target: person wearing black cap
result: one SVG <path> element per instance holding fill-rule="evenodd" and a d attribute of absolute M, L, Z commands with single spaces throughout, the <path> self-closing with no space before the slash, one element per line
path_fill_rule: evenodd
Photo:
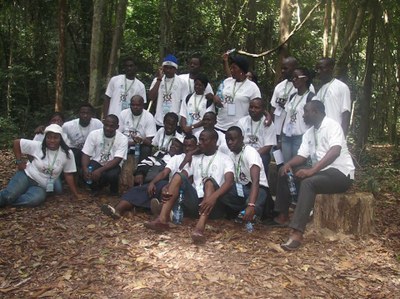
<path fill-rule="evenodd" d="M 219 109 L 216 128 L 225 132 L 230 127 L 236 124 L 239 119 L 249 114 L 248 111 L 250 100 L 261 97 L 260 91 L 258 87 L 254 82 L 247 79 L 246 74 L 249 68 L 249 64 L 246 58 L 242 56 L 236 56 L 232 58 L 232 62 L 230 66 L 232 77 L 225 79 L 223 85 L 222 94 L 214 96 L 214 103 Z"/>

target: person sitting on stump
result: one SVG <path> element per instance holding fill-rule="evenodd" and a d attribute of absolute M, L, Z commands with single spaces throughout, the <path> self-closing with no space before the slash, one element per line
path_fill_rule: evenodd
<path fill-rule="evenodd" d="M 93 191 L 99 191 L 103 186 L 110 185 L 110 193 L 114 195 L 118 193 L 119 176 L 121 172 L 121 166 L 120 166 L 127 156 L 128 142 L 128 138 L 118 131 L 119 123 L 118 116 L 111 114 L 104 119 L 103 128 L 91 132 L 88 136 L 82 150 L 82 165 L 83 175 L 86 182 L 90 181 L 90 186 Z M 88 166 L 91 166 L 93 171 L 89 172 Z"/>
<path fill-rule="evenodd" d="M 295 156 L 280 168 L 278 177 L 275 210 L 280 214 L 269 224 L 275 226 L 285 226 L 289 219 L 288 215 L 290 203 L 290 198 L 289 189 L 287 181 L 287 174 L 291 171 L 294 175 L 295 179 L 300 181 L 298 193 L 298 200 L 293 217 L 290 222 L 289 226 L 292 230 L 289 238 L 287 242 L 280 246 L 285 250 L 296 250 L 301 244 L 303 240 L 303 236 L 309 217 L 314 205 L 316 194 L 326 194 L 341 193 L 347 191 L 351 185 L 354 178 L 354 165 L 348 150 L 342 127 L 339 123 L 325 116 L 325 108 L 323 102 L 313 100 L 305 105 L 303 118 L 306 124 L 311 126 L 305 133 L 300 147 L 296 156 Z M 304 166 L 310 156 L 313 165 L 308 168 Z"/>
<path fill-rule="evenodd" d="M 190 217 L 196 217 L 201 216 L 191 236 L 195 243 L 205 242 L 205 238 L 204 233 L 206 221 L 210 218 L 222 218 L 226 212 L 225 208 L 220 199 L 231 187 L 233 183 L 233 164 L 229 156 L 217 150 L 217 143 L 218 135 L 215 130 L 210 130 L 206 129 L 200 134 L 199 145 L 202 154 L 193 156 L 191 164 L 187 164 L 181 173 L 176 173 L 172 178 L 168 187 L 163 189 L 162 194 L 163 205 L 159 216 L 153 221 L 145 223 L 145 227 L 157 231 L 169 230 L 170 213 L 178 198 L 180 189 L 183 190 L 184 199 L 182 203 L 184 214 Z M 189 181 L 189 176 L 193 176 L 193 185 Z"/>

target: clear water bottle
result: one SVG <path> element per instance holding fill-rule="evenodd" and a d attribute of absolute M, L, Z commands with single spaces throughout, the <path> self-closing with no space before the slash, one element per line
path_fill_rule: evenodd
<path fill-rule="evenodd" d="M 86 183 L 90 185 L 91 184 L 93 183 L 92 178 L 91 178 L 93 170 L 93 166 L 91 165 L 89 165 L 87 170 L 88 170 L 89 177 L 86 182 Z"/>
<path fill-rule="evenodd" d="M 188 113 L 187 124 L 187 126 L 190 126 L 188 127 L 192 126 L 193 122 L 193 115 L 190 113 Z"/>
<path fill-rule="evenodd" d="M 222 81 L 219 86 L 217 90 L 216 94 L 221 100 L 222 102 L 223 100 L 223 93 L 224 85 L 224 81 Z"/>
<path fill-rule="evenodd" d="M 137 143 L 135 144 L 134 153 L 135 158 L 138 162 L 140 155 L 140 144 Z"/>
<path fill-rule="evenodd" d="M 174 208 L 173 213 L 173 223 L 178 224 L 182 224 L 183 218 L 183 210 L 182 205 L 184 198 L 183 191 L 184 190 L 180 189 L 179 194 L 179 196 L 177 204 Z"/>
<path fill-rule="evenodd" d="M 254 226 L 252 222 L 251 221 L 247 221 L 245 224 L 246 231 L 249 233 L 252 233 L 254 230 Z M 241 211 L 239 215 L 240 215 L 240 219 L 241 217 L 242 219 L 245 214 L 245 210 L 244 210 L 242 211 Z M 254 217 L 255 219 L 255 216 Z"/>
<path fill-rule="evenodd" d="M 295 203 L 297 202 L 297 189 L 295 184 L 295 180 L 292 172 L 290 170 L 287 174 L 287 178 L 288 182 L 289 192 L 292 199 L 292 202 Z"/>

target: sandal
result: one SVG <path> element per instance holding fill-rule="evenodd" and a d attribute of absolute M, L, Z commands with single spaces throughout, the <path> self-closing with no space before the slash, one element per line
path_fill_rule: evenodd
<path fill-rule="evenodd" d="M 202 232 L 198 231 L 193 231 L 191 235 L 191 237 L 194 243 L 197 244 L 202 244 L 206 242 L 206 238 Z"/>
<path fill-rule="evenodd" d="M 280 245 L 282 249 L 283 249 L 287 251 L 292 251 L 296 250 L 300 247 L 302 243 L 300 241 L 294 240 L 291 238 L 289 238 L 287 242 Z"/>
<path fill-rule="evenodd" d="M 109 205 L 105 204 L 103 206 L 102 204 L 101 210 L 105 215 L 109 216 L 114 219 L 119 219 L 121 216 L 116 212 L 115 208 Z"/>

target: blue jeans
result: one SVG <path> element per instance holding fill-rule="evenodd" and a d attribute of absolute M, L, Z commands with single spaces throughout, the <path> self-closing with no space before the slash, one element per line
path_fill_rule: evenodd
<path fill-rule="evenodd" d="M 284 160 L 285 163 L 289 161 L 292 157 L 296 156 L 302 142 L 302 136 L 304 135 L 298 135 L 289 137 L 283 134 L 282 137 L 282 153 Z"/>
<path fill-rule="evenodd" d="M 7 205 L 27 207 L 32 207 L 37 206 L 44 202 L 46 198 L 46 190 L 38 185 L 37 183 L 26 175 L 25 171 L 20 170 L 12 177 L 6 188 L 0 191 L 0 207 L 3 207 Z"/>

